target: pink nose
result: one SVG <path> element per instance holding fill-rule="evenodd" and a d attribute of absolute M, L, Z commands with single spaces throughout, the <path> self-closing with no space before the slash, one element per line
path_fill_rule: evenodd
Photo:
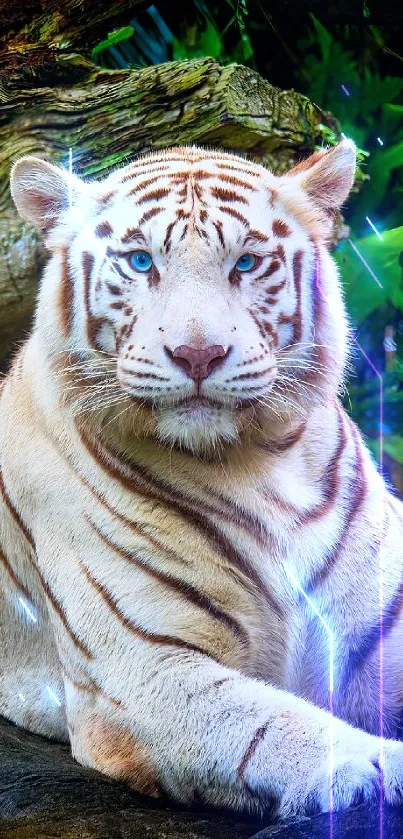
<path fill-rule="evenodd" d="M 185 373 L 195 381 L 201 381 L 207 378 L 218 366 L 222 364 L 229 352 L 219 345 L 215 345 L 202 349 L 195 348 L 186 345 L 182 345 L 171 351 L 165 345 L 165 350 L 173 362 L 183 369 Z"/>

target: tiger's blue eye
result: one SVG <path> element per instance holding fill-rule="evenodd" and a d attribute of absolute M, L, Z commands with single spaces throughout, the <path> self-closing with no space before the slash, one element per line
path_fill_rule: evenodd
<path fill-rule="evenodd" d="M 236 263 L 235 267 L 239 271 L 243 272 L 252 270 L 255 266 L 259 258 L 250 253 L 246 253 L 241 256 Z"/>
<path fill-rule="evenodd" d="M 145 251 L 136 251 L 129 255 L 129 263 L 135 271 L 144 272 L 148 271 L 152 266 L 153 262 L 151 256 Z"/>

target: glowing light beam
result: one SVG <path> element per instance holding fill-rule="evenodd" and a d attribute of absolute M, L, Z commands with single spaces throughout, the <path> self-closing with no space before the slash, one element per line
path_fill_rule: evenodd
<path fill-rule="evenodd" d="M 379 546 L 379 584 L 378 588 L 379 606 L 379 729 L 380 751 L 379 763 L 382 769 L 384 760 L 384 635 L 383 626 L 384 604 L 384 575 L 385 571 L 384 550 L 384 529 L 381 525 L 381 534 Z M 350 332 L 350 336 L 356 345 L 369 366 L 379 380 L 379 401 L 380 405 L 379 422 L 379 463 L 381 476 L 383 473 L 383 460 L 384 444 L 383 435 L 384 413 L 384 389 L 382 373 L 377 369 L 360 344 L 354 333 Z M 379 839 L 384 839 L 384 808 L 383 779 L 381 774 L 381 790 L 379 810 L 380 817 L 379 826 Z M 383 522 L 385 517 L 385 496 L 383 493 L 380 521 Z"/>
<path fill-rule="evenodd" d="M 311 610 L 318 619 L 323 627 L 328 637 L 329 649 L 329 713 L 330 717 L 329 732 L 329 775 L 330 779 L 329 796 L 330 824 L 330 839 L 333 839 L 333 811 L 334 807 L 333 792 L 334 762 L 334 657 L 334 634 L 329 625 L 310 596 L 305 591 L 289 567 L 285 567 L 285 571 L 290 581 L 303 597 L 309 606 Z"/>
<path fill-rule="evenodd" d="M 46 690 L 48 694 L 52 700 L 58 707 L 62 707 L 62 703 L 60 700 L 49 686 L 46 686 Z"/>
<path fill-rule="evenodd" d="M 371 228 L 375 233 L 380 241 L 383 241 L 383 237 L 379 232 L 374 224 L 368 216 L 365 217 L 367 222 Z"/>
<path fill-rule="evenodd" d="M 37 623 L 37 619 L 27 603 L 26 602 L 22 597 L 18 597 L 18 599 L 28 617 L 33 623 Z"/>
<path fill-rule="evenodd" d="M 384 529 L 381 525 L 381 535 L 379 547 L 379 582 L 378 586 L 379 598 L 379 731 L 380 751 L 379 762 L 382 769 L 384 761 L 384 646 L 383 625 L 384 603 L 384 574 L 385 570 L 384 555 Z M 379 396 L 380 402 L 379 425 L 379 461 L 381 475 L 383 472 L 383 448 L 384 401 L 383 378 L 382 374 L 375 366 L 360 344 L 354 333 L 350 330 L 350 336 L 356 345 L 369 366 L 379 380 Z M 379 826 L 379 839 L 384 839 L 384 802 L 383 777 L 381 774 L 380 785 Z M 328 299 L 321 285 L 320 261 L 317 253 L 316 264 L 316 286 L 323 299 L 328 303 Z M 381 284 L 352 241 L 348 239 L 349 243 L 380 287 Z M 381 502 L 382 506 L 380 518 L 380 522 L 384 522 L 385 514 L 385 497 L 383 493 Z M 331 815 L 330 828 L 330 839 L 333 839 L 333 824 Z M 330 690 L 330 695 L 333 709 L 333 694 Z M 300 589 L 304 597 L 309 600 L 305 592 Z M 333 683 L 333 679 L 329 679 L 329 683 Z"/>
<path fill-rule="evenodd" d="M 351 95 L 350 92 L 344 84 L 341 84 L 341 88 L 345 95 L 349 97 Z"/>
<path fill-rule="evenodd" d="M 380 288 L 384 288 L 382 284 L 366 261 L 361 253 L 353 241 L 350 238 L 347 240 L 351 247 L 354 251 L 363 264 L 366 269 Z"/>
<path fill-rule="evenodd" d="M 383 146 L 384 144 L 383 140 L 379 137 L 377 137 L 377 141 L 379 144 L 379 145 Z"/>
<path fill-rule="evenodd" d="M 22 693 L 18 693 L 18 696 L 22 703 L 26 703 L 24 702 L 26 701 L 24 695 Z"/>

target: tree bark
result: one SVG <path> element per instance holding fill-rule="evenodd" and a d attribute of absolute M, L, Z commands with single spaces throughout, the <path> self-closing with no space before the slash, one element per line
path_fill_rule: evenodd
<path fill-rule="evenodd" d="M 93 46 L 105 37 L 108 31 L 128 23 L 132 13 L 149 4 L 142 0 L 108 0 L 110 2 L 87 0 L 0 0 L 0 66 L 3 77 L 3 82 L 8 90 L 19 87 L 32 88 L 63 83 L 70 85 L 81 77 L 85 77 L 87 70 L 85 60 L 81 62 L 80 57 L 89 60 Z"/>
<path fill-rule="evenodd" d="M 33 154 L 67 167 L 71 147 L 74 172 L 86 178 L 102 177 L 115 168 L 129 162 L 139 152 L 173 145 L 199 143 L 248 153 L 276 172 L 283 172 L 297 159 L 313 151 L 322 138 L 322 124 L 337 130 L 334 120 L 300 94 L 275 88 L 250 69 L 239 65 L 221 66 L 210 58 L 159 65 L 140 70 L 109 71 L 95 66 L 89 60 L 91 47 L 115 25 L 129 22 L 130 10 L 141 2 L 126 0 L 96 5 L 90 0 L 67 0 L 58 12 L 59 0 L 42 0 L 40 13 L 38 0 L 13 5 L 0 0 L 0 12 L 10 21 L 0 34 L 0 58 L 3 69 L 0 82 L 0 124 L 2 135 L 0 158 L 0 363 L 4 364 L 16 340 L 20 340 L 30 325 L 39 276 L 46 256 L 35 232 L 18 218 L 9 194 L 8 179 L 12 163 L 22 154 Z"/>

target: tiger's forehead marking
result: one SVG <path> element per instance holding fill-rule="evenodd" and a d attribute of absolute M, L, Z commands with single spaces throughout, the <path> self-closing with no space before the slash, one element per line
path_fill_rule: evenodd
<path fill-rule="evenodd" d="M 243 233 L 249 231 L 251 239 L 266 242 L 271 231 L 257 229 L 263 211 L 265 220 L 273 205 L 274 177 L 261 166 L 228 153 L 191 148 L 179 148 L 160 153 L 153 153 L 137 160 L 110 176 L 104 183 L 106 196 L 100 200 L 100 217 L 95 234 L 104 237 L 109 233 L 125 243 L 130 242 L 134 228 L 142 234 L 147 224 L 164 213 L 160 227 L 148 226 L 148 232 L 159 235 L 162 249 L 169 255 L 174 237 L 177 243 L 183 242 L 190 230 L 206 242 L 224 249 L 227 237 L 243 239 Z M 287 229 L 278 223 L 273 235 L 286 235 Z M 228 227 L 228 221 L 237 225 Z M 256 196 L 258 202 L 252 200 Z"/>
<path fill-rule="evenodd" d="M 105 183 L 107 191 L 106 195 L 109 205 L 113 186 L 115 193 L 121 190 L 123 184 L 128 184 L 129 188 L 125 194 L 135 196 L 139 191 L 156 185 L 159 180 L 168 182 L 171 187 L 176 186 L 182 188 L 189 180 L 200 187 L 203 182 L 213 179 L 227 185 L 230 193 L 230 187 L 239 187 L 245 190 L 255 191 L 261 184 L 263 179 L 270 177 L 268 173 L 261 165 L 246 161 L 229 153 L 202 150 L 191 148 L 178 148 L 170 151 L 148 155 L 135 161 L 119 171 L 109 176 Z M 203 184 L 203 188 L 209 188 L 208 184 Z"/>

